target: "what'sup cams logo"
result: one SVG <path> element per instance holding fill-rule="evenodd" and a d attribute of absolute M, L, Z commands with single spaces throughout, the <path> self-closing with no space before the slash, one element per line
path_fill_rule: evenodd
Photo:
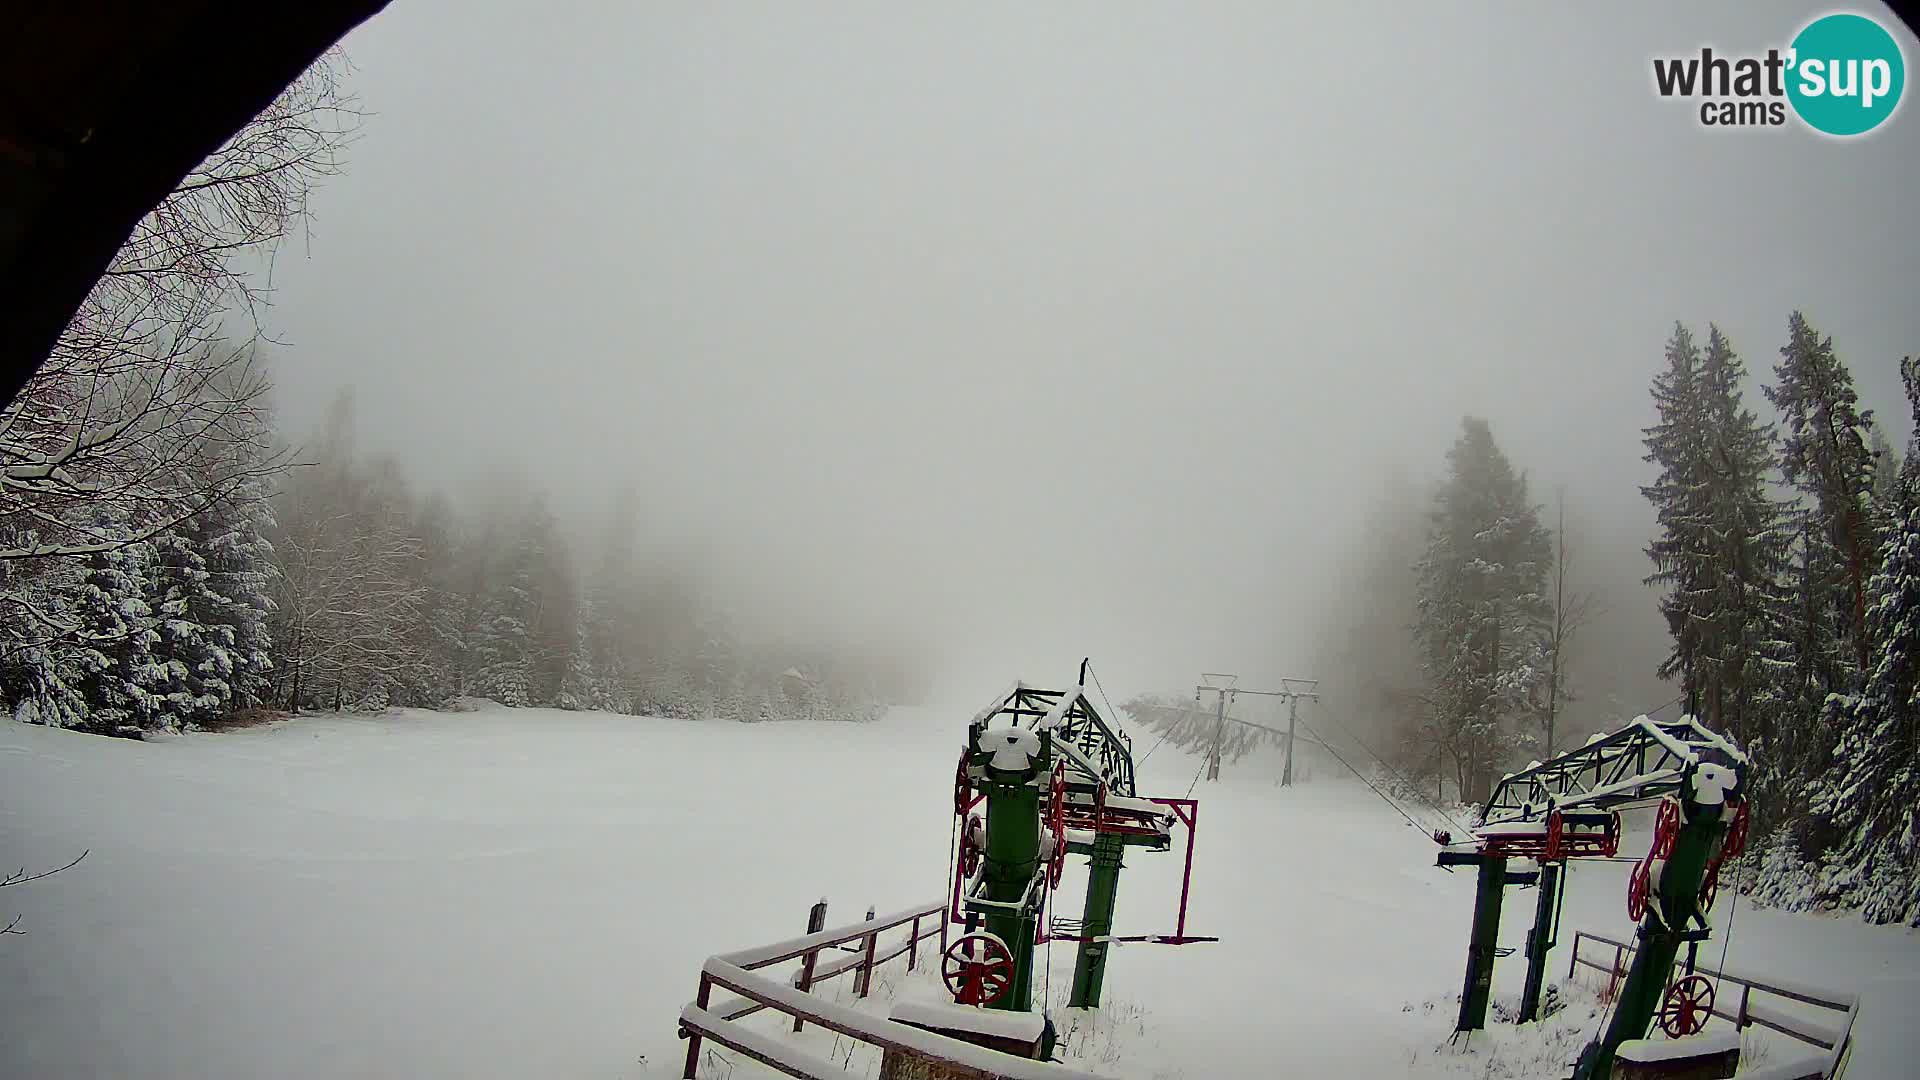
<path fill-rule="evenodd" d="M 1864 135 L 1882 126 L 1896 112 L 1903 94 L 1905 78 L 1904 53 L 1896 37 L 1875 20 L 1855 13 L 1834 13 L 1816 19 L 1801 28 L 1785 48 L 1769 48 L 1764 55 L 1722 55 L 1705 46 L 1695 55 L 1657 57 L 1652 60 L 1654 86 L 1659 96 L 1697 102 L 1699 124 L 1714 128 L 1784 126 L 1791 114 L 1814 131 L 1837 138 Z"/>

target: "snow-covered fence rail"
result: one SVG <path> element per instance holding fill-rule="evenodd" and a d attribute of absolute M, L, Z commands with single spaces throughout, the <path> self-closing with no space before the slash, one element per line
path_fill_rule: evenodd
<path fill-rule="evenodd" d="M 806 1021 L 869 1045 L 955 1064 L 976 1072 L 979 1077 L 1009 1080 L 1106 1080 L 1095 1074 L 997 1052 L 816 997 L 809 992 L 814 986 L 848 971 L 856 971 L 857 995 L 867 997 L 876 967 L 905 953 L 910 971 L 917 963 L 919 943 L 943 933 L 946 904 L 943 900 L 837 928 L 820 930 L 791 940 L 710 957 L 702 967 L 695 1000 L 682 1009 L 679 1032 L 689 1043 L 683 1077 L 695 1079 L 702 1039 L 709 1039 L 781 1072 L 805 1080 L 845 1080 L 845 1069 L 764 1031 L 740 1024 L 743 1017 L 767 1008 L 794 1017 L 796 1032 Z M 761 970 L 799 958 L 803 967 L 788 980 L 770 977 Z M 714 985 L 739 996 L 723 1003 L 710 1001 Z M 881 936 L 907 926 L 900 941 L 881 944 Z M 821 953 L 846 951 L 850 954 L 822 961 Z"/>
<path fill-rule="evenodd" d="M 1768 1080 L 1829 1080 L 1841 1076 L 1849 1055 L 1851 1034 L 1860 1009 L 1860 995 L 1756 978 L 1702 965 L 1694 969 L 1725 987 L 1728 983 L 1741 988 L 1737 1006 L 1733 1006 L 1722 996 L 1716 996 L 1710 1013 L 1735 1024 L 1741 1030 L 1755 1024 L 1820 1049 L 1824 1053 L 1767 1068 L 1758 1073 Z M 1570 981 L 1581 965 L 1608 974 L 1607 992 L 1611 994 L 1627 973 L 1635 945 L 1590 932 L 1575 930 L 1568 973 Z M 1832 1015 L 1812 1016 L 1783 1002 L 1794 1002 Z M 1588 956 L 1580 955 L 1583 941 L 1588 944 Z M 1606 957 L 1602 962 L 1592 958 L 1596 953 Z"/>

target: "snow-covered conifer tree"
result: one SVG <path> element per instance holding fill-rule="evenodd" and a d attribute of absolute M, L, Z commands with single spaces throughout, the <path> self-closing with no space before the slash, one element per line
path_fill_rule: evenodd
<path fill-rule="evenodd" d="M 1867 628 L 1871 661 L 1861 693 L 1835 699 L 1837 738 L 1831 769 L 1815 784 L 1813 807 L 1839 835 L 1822 881 L 1831 897 L 1860 903 L 1869 921 L 1920 924 L 1920 357 L 1903 360 L 1902 373 L 1915 427 L 1894 500 L 1894 511 L 1868 591 Z"/>
<path fill-rule="evenodd" d="M 1538 639 L 1548 611 L 1544 589 L 1552 555 L 1547 535 L 1528 496 L 1525 477 L 1516 472 L 1495 443 L 1486 420 L 1468 416 L 1448 457 L 1449 475 L 1435 496 L 1425 553 L 1419 565 L 1417 633 L 1436 720 L 1467 798 L 1485 797 L 1498 764 L 1522 746 L 1507 721 L 1524 710 L 1545 674 L 1536 664 Z"/>
<path fill-rule="evenodd" d="M 153 539 L 147 571 L 146 600 L 155 620 L 152 658 L 161 673 L 150 689 L 155 696 L 156 719 L 164 726 L 183 727 L 221 717 L 231 698 L 233 627 L 220 621 L 225 604 L 209 587 L 210 576 L 203 558 L 186 536 L 172 530 Z"/>
<path fill-rule="evenodd" d="M 1767 710 L 1784 662 L 1778 637 L 1786 538 L 1782 528 L 1783 507 L 1768 493 L 1767 478 L 1772 469 L 1771 432 L 1742 402 L 1743 363 L 1718 328 L 1711 328 L 1707 352 L 1702 356 L 1685 326 L 1677 326 L 1667 348 L 1667 368 L 1654 379 L 1653 394 L 1660 419 L 1646 431 L 1647 459 L 1660 467 L 1660 476 L 1642 492 L 1654 505 L 1660 532 L 1646 549 L 1656 568 L 1646 582 L 1666 588 L 1660 604 L 1674 638 L 1673 650 L 1660 669 L 1663 676 L 1678 675 L 1690 705 L 1708 725 L 1731 732 L 1743 744 L 1770 734 Z"/>
<path fill-rule="evenodd" d="M 1789 342 L 1780 351 L 1781 359 L 1774 369 L 1776 383 L 1765 392 L 1781 414 L 1785 430 L 1780 446 L 1779 464 L 1786 481 L 1808 496 L 1820 546 L 1814 551 L 1820 586 L 1834 594 L 1835 629 L 1856 659 L 1852 677 L 1865 667 L 1868 646 L 1865 635 L 1866 582 L 1873 572 L 1878 546 L 1872 519 L 1875 462 L 1870 447 L 1871 411 L 1860 409 L 1850 370 L 1837 358 L 1830 338 L 1821 336 L 1797 311 L 1789 319 Z"/>

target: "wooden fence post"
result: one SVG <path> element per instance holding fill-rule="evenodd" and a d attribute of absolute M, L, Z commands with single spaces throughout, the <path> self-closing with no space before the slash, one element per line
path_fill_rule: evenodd
<path fill-rule="evenodd" d="M 875 952 L 874 945 L 876 935 L 871 933 L 864 940 L 864 957 L 856 972 L 857 995 L 863 998 L 867 996 Z M 876 906 L 870 905 L 864 920 L 870 923 L 876 917 Z"/>
<path fill-rule="evenodd" d="M 696 1030 L 688 1030 L 688 1047 L 683 1074 L 683 1080 L 695 1080 L 702 1039 L 701 1034 Z M 711 985 L 709 977 L 703 969 L 700 977 L 696 999 L 697 1006 L 704 1010 L 709 1004 Z"/>
<path fill-rule="evenodd" d="M 867 934 L 865 940 L 865 954 L 861 967 L 858 996 L 864 998 L 868 996 L 870 990 L 875 961 L 878 931 L 872 931 Z"/>
<path fill-rule="evenodd" d="M 915 970 L 917 959 L 917 948 L 920 937 L 919 931 L 920 921 L 920 916 L 914 916 L 911 925 L 911 934 L 908 952 L 908 963 L 907 968 L 909 972 Z"/>
<path fill-rule="evenodd" d="M 1572 943 L 1572 954 L 1569 965 L 1568 976 L 1569 983 L 1574 979 L 1579 956 L 1579 946 L 1582 936 L 1581 932 L 1577 931 Z"/>
<path fill-rule="evenodd" d="M 813 974 L 816 965 L 818 948 L 807 952 L 803 959 L 801 974 L 797 987 L 803 993 L 810 992 Z M 823 898 L 810 909 L 807 933 L 812 934 L 817 933 L 824 929 L 827 907 L 827 901 Z M 796 1014 L 792 1030 L 796 1034 L 802 1031 L 804 1020 Z"/>

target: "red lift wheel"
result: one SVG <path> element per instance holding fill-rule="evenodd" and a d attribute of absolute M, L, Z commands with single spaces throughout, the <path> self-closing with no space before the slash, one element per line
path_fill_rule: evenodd
<path fill-rule="evenodd" d="M 1704 873 L 1698 899 L 1703 911 L 1710 910 L 1717 894 L 1717 885 L 1719 873 L 1725 862 L 1738 857 L 1743 853 L 1747 841 L 1749 822 L 1749 804 L 1743 801 L 1736 810 L 1719 852 L 1707 866 Z"/>
<path fill-rule="evenodd" d="M 971 800 L 970 785 L 967 769 L 969 753 L 964 749 L 960 756 L 957 773 L 955 795 L 955 808 L 956 816 L 965 817 Z"/>
<path fill-rule="evenodd" d="M 1627 900 L 1627 910 L 1631 919 L 1637 924 L 1643 919 L 1646 913 L 1650 886 L 1650 865 L 1646 859 L 1636 863 L 1630 873 Z"/>
<path fill-rule="evenodd" d="M 1552 862 L 1561 858 L 1561 849 L 1562 815 L 1560 810 L 1554 808 L 1547 816 L 1545 826 L 1545 842 L 1542 862 Z"/>
<path fill-rule="evenodd" d="M 1614 811 L 1611 816 L 1603 846 L 1602 855 L 1609 858 L 1616 856 L 1618 851 L 1619 841 L 1623 831 L 1621 815 L 1618 811 Z"/>
<path fill-rule="evenodd" d="M 959 847 L 959 859 L 962 881 L 970 879 L 978 868 L 982 855 L 982 850 L 973 840 L 974 829 L 981 823 L 978 814 L 968 816 L 962 826 Z"/>
<path fill-rule="evenodd" d="M 1717 881 L 1720 863 L 1716 860 L 1708 866 L 1703 876 L 1701 888 L 1698 894 L 1699 907 L 1703 913 L 1711 910 L 1717 895 Z"/>
<path fill-rule="evenodd" d="M 1744 852 L 1748 836 L 1749 820 L 1749 804 L 1743 801 L 1738 808 L 1724 840 L 1720 857 L 1721 860 L 1737 858 Z"/>
<path fill-rule="evenodd" d="M 1714 986 L 1702 975 L 1694 974 L 1679 980 L 1668 991 L 1658 1014 L 1659 1025 L 1669 1037 L 1677 1039 L 1698 1033 L 1704 1026 L 1711 1013 L 1714 997 Z"/>
<path fill-rule="evenodd" d="M 977 931 L 959 937 L 950 944 L 942 959 L 942 978 L 957 1003 L 968 1005 L 990 1005 L 1004 997 L 1011 987 L 1014 971 L 1012 955 L 1004 941 L 995 934 Z"/>
<path fill-rule="evenodd" d="M 1670 796 L 1660 803 L 1653 840 L 1649 855 L 1653 859 L 1664 859 L 1669 857 L 1679 829 L 1679 816 L 1680 812 L 1678 800 Z"/>

